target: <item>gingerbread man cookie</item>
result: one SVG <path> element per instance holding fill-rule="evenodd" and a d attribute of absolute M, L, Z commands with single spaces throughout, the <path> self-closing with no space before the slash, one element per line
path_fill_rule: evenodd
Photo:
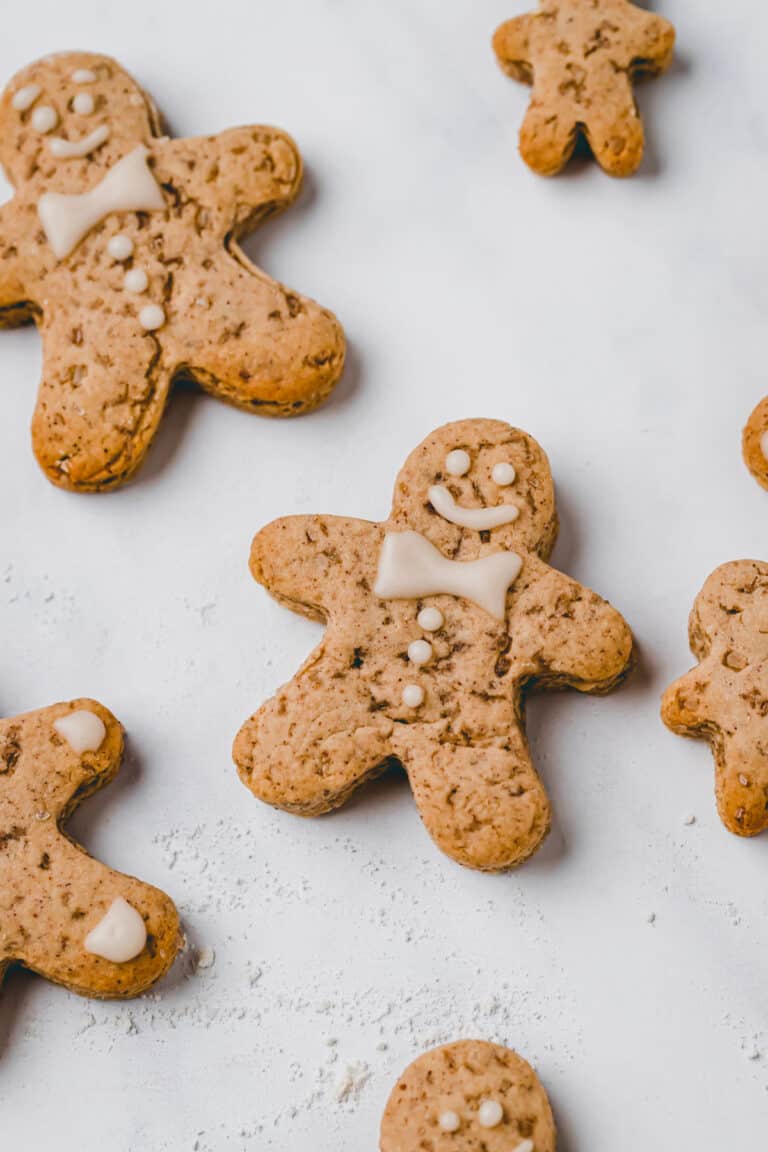
<path fill-rule="evenodd" d="M 437 1048 L 423 1055 L 407 1068 L 393 1090 L 386 1107 L 381 1127 L 380 1152 L 414 1152 L 418 1149 L 428 1149 L 432 1152 L 555 1152 L 556 1134 L 554 1119 L 545 1090 L 532 1068 L 514 1052 L 498 1045 L 479 1041 L 464 1041 Z"/>
<path fill-rule="evenodd" d="M 716 800 L 721 819 L 728 830 L 742 836 L 753 836 L 768 828 L 768 563 L 744 560 L 724 564 L 712 573 L 696 598 L 689 622 L 690 647 L 700 664 L 668 688 L 662 702 L 662 718 L 668 727 L 679 734 L 709 740 L 716 762 Z"/>
<path fill-rule="evenodd" d="M 301 159 L 293 141 L 281 131 L 265 127 L 238 127 L 215 136 L 173 140 L 161 135 L 160 118 L 150 98 L 115 61 L 99 55 L 69 53 L 46 57 L 16 75 L 0 100 L 0 160 L 17 194 L 0 208 L 0 327 L 35 320 L 43 339 L 43 375 L 32 429 L 35 454 L 50 480 L 64 488 L 102 490 L 126 481 L 140 464 L 156 432 L 174 379 L 191 379 L 216 396 L 245 410 L 283 417 L 313 408 L 328 395 L 341 374 L 344 357 L 343 332 L 332 314 L 270 279 L 246 259 L 237 242 L 242 234 L 295 199 L 301 182 Z"/>
<path fill-rule="evenodd" d="M 178 913 L 170 899 L 154 887 L 114 871 L 92 858 L 64 834 L 61 826 L 82 800 L 108 783 L 118 771 L 124 746 L 120 723 L 99 703 L 81 698 L 0 722 L 0 982 L 11 963 L 18 963 L 82 995 L 101 998 L 131 997 L 144 991 L 170 968 L 180 945 Z"/>
<path fill-rule="evenodd" d="M 636 171 L 642 159 L 644 144 L 643 126 L 633 94 L 632 80 L 639 73 L 660 73 L 671 63 L 676 32 L 669 22 L 625 0 L 540 0 L 539 11 L 507 21 L 497 29 L 492 44 L 503 71 L 518 80 L 533 85 L 532 99 L 520 133 L 520 149 L 524 160 L 537 174 L 552 175 L 560 171 L 571 157 L 579 134 L 583 134 L 600 166 L 612 176 L 627 176 Z"/>
<path fill-rule="evenodd" d="M 750 472 L 762 487 L 768 489 L 768 397 L 765 397 L 754 409 L 743 431 L 742 448 L 744 460 Z"/>
<path fill-rule="evenodd" d="M 529 683 L 594 693 L 609 691 L 628 670 L 633 640 L 624 619 L 598 596 L 546 565 L 557 530 L 553 484 L 546 455 L 532 437 L 499 421 L 469 420 L 439 428 L 412 453 L 396 481 L 392 513 L 384 524 L 326 516 L 294 516 L 271 523 L 254 538 L 250 560 L 253 576 L 287 607 L 327 623 L 325 637 L 295 677 L 242 727 L 233 752 L 243 782 L 262 800 L 300 815 L 315 816 L 342 805 L 355 788 L 396 760 L 406 769 L 423 822 L 439 847 L 458 862 L 482 870 L 501 870 L 520 864 L 537 849 L 550 827 L 548 799 L 530 760 L 524 729 L 523 687 Z"/>

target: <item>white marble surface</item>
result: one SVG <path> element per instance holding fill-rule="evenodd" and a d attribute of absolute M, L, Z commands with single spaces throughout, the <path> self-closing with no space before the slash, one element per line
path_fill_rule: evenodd
<path fill-rule="evenodd" d="M 382 1105 L 400 1069 L 431 1042 L 471 1033 L 512 1043 L 535 1062 L 552 1095 L 566 1152 L 758 1148 L 768 1121 L 767 839 L 744 843 L 726 834 L 715 816 L 709 750 L 666 733 L 657 716 L 660 690 L 687 667 L 686 614 L 705 576 L 722 560 L 768 554 L 768 500 L 740 463 L 740 426 L 766 390 L 765 206 L 768 201 L 768 122 L 764 94 L 768 8 L 758 0 L 663 0 L 679 30 L 680 58 L 669 76 L 641 87 L 650 147 L 640 176 L 617 184 L 584 163 L 553 183 L 529 175 L 514 148 L 527 93 L 497 72 L 488 41 L 497 22 L 528 7 L 523 1 L 220 0 L 213 8 L 138 0 L 125 9 L 84 0 L 38 0 L 4 15 L 0 77 L 47 51 L 76 46 L 115 53 L 156 97 L 177 134 L 199 134 L 246 121 L 279 123 L 299 139 L 309 174 L 301 202 L 248 246 L 269 271 L 334 308 L 348 328 L 351 365 L 333 402 L 299 422 L 262 422 L 190 393 L 176 396 L 142 478 L 127 490 L 101 498 L 74 497 L 51 488 L 33 462 L 27 431 L 41 359 L 34 331 L 0 332 L 2 525 L 0 537 L 0 710 L 7 715 L 84 693 L 100 697 L 127 725 L 132 752 L 120 781 L 81 810 L 71 828 L 96 855 L 165 887 L 175 898 L 208 968 L 183 961 L 152 1000 L 94 1006 L 21 972 L 10 976 L 0 996 L 0 1112 L 4 1146 L 22 1149 L 355 1151 L 375 1148 Z M 239 784 L 228 754 L 237 726 L 303 659 L 319 630 L 270 602 L 245 567 L 251 533 L 275 515 L 305 510 L 382 517 L 402 458 L 434 425 L 471 414 L 506 418 L 538 436 L 552 458 L 563 526 L 553 562 L 615 601 L 637 632 L 642 664 L 628 685 L 610 698 L 540 697 L 530 705 L 531 748 L 553 797 L 557 826 L 532 864 L 502 879 L 472 875 L 440 857 L 422 830 L 403 781 L 381 782 L 335 817 L 308 823 L 262 808 Z"/>

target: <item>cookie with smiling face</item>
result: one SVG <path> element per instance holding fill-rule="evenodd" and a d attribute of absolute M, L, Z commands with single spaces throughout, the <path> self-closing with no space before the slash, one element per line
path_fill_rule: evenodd
<path fill-rule="evenodd" d="M 118 771 L 124 750 L 121 725 L 109 711 L 95 701 L 81 699 L 0 721 L 0 983 L 9 966 L 16 962 L 79 994 L 99 998 L 121 998 L 139 995 L 170 968 L 181 943 L 177 911 L 168 896 L 154 887 L 113 870 L 92 858 L 68 837 L 61 827 L 81 801 L 108 783 Z"/>
<path fill-rule="evenodd" d="M 246 259 L 237 242 L 242 234 L 295 199 L 301 182 L 301 159 L 293 141 L 279 129 L 243 126 L 208 137 L 173 140 L 161 135 L 160 118 L 150 98 L 113 59 L 82 53 L 65 53 L 33 63 L 14 78 L 0 99 L 0 160 L 17 194 L 0 209 L 0 327 L 35 320 L 43 339 L 43 376 L 33 423 L 33 443 L 40 465 L 56 485 L 79 490 L 102 490 L 125 482 L 140 464 L 154 436 L 175 378 L 192 379 L 215 396 L 253 413 L 283 417 L 308 410 L 326 398 L 342 372 L 345 339 L 332 314 L 270 279 Z"/>
<path fill-rule="evenodd" d="M 414 1152 L 418 1149 L 428 1149 L 432 1152 L 555 1152 L 556 1130 L 547 1095 L 533 1069 L 513 1051 L 495 1044 L 478 1041 L 464 1041 L 440 1047 L 423 1055 L 407 1068 L 392 1091 L 382 1121 L 379 1152 Z"/>
<path fill-rule="evenodd" d="M 397 479 L 391 516 L 384 524 L 330 516 L 294 516 L 271 523 L 254 538 L 250 563 L 254 577 L 289 608 L 327 623 L 324 638 L 294 678 L 241 728 L 233 752 L 243 782 L 261 800 L 301 815 L 315 816 L 340 806 L 356 788 L 395 759 L 406 769 L 423 822 L 439 847 L 458 862 L 482 870 L 502 870 L 519 864 L 538 848 L 551 825 L 548 799 L 530 759 L 524 728 L 524 688 L 533 684 L 599 694 L 610 690 L 628 670 L 633 644 L 622 616 L 597 595 L 545 564 L 558 529 L 553 486 L 547 458 L 532 437 L 500 421 L 470 420 L 439 428 L 412 453 Z"/>

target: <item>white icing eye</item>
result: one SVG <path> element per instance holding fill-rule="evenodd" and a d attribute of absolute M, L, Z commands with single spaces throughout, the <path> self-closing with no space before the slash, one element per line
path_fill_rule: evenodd
<path fill-rule="evenodd" d="M 515 468 L 509 463 L 503 462 L 499 462 L 492 468 L 492 480 L 499 486 L 508 486 L 515 482 L 516 476 Z"/>
<path fill-rule="evenodd" d="M 425 694 L 423 688 L 419 685 L 412 684 L 404 686 L 402 694 L 402 702 L 404 706 L 411 708 L 419 708 L 424 701 Z"/>
<path fill-rule="evenodd" d="M 53 728 L 69 745 L 72 750 L 79 756 L 88 751 L 97 751 L 101 746 L 106 736 L 106 728 L 100 717 L 91 711 L 83 709 L 71 712 L 54 721 Z"/>
<path fill-rule="evenodd" d="M 478 1112 L 478 1121 L 481 1126 L 485 1128 L 493 1128 L 498 1126 L 502 1122 L 504 1113 L 501 1104 L 495 1100 L 485 1100 L 481 1102 Z"/>
<path fill-rule="evenodd" d="M 144 269 L 138 268 L 133 268 L 125 273 L 123 284 L 124 289 L 131 293 L 140 294 L 146 291 L 148 286 L 148 276 Z"/>
<path fill-rule="evenodd" d="M 86 84 L 95 82 L 97 78 L 96 73 L 90 69 L 83 68 L 72 71 L 71 78 L 74 83 L 81 84 Z"/>
<path fill-rule="evenodd" d="M 164 325 L 166 319 L 164 311 L 160 306 L 154 304 L 150 304 L 141 309 L 139 316 L 139 322 L 145 331 L 154 331 L 160 328 Z"/>
<path fill-rule="evenodd" d="M 447 473 L 453 476 L 463 476 L 468 472 L 471 466 L 471 460 L 469 454 L 464 450 L 458 449 L 450 452 L 446 457 L 444 466 Z"/>
<path fill-rule="evenodd" d="M 34 130 L 41 134 L 45 134 L 53 130 L 56 126 L 58 122 L 58 116 L 54 108 L 48 105 L 42 105 L 34 110 L 31 119 L 31 123 Z"/>
<path fill-rule="evenodd" d="M 39 97 L 41 92 L 40 86 L 36 84 L 30 84 L 19 89 L 14 95 L 11 102 L 14 109 L 18 111 L 25 111 L 29 109 Z"/>
<path fill-rule="evenodd" d="M 79 115 L 87 116 L 93 113 L 95 105 L 93 96 L 89 93 L 78 93 L 74 98 L 72 102 L 73 111 Z"/>
<path fill-rule="evenodd" d="M 408 648 L 408 657 L 411 662 L 417 665 L 421 665 L 425 664 L 431 659 L 432 653 L 432 645 L 427 641 L 419 639 L 412 642 Z"/>
<path fill-rule="evenodd" d="M 108 241 L 107 248 L 108 254 L 116 261 L 122 262 L 130 258 L 134 250 L 134 244 L 132 240 L 129 236 L 122 234 L 117 234 Z"/>
<path fill-rule="evenodd" d="M 460 1128 L 460 1118 L 456 1112 L 448 1110 L 442 1113 L 439 1118 L 439 1126 L 441 1130 L 450 1133 L 455 1133 Z"/>
<path fill-rule="evenodd" d="M 419 612 L 417 618 L 417 622 L 422 629 L 428 632 L 433 632 L 439 630 L 442 626 L 444 622 L 444 617 L 441 611 L 434 607 L 426 607 Z"/>

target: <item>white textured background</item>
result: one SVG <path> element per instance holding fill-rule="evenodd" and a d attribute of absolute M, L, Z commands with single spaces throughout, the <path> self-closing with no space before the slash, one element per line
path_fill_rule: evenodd
<path fill-rule="evenodd" d="M 663 12 L 678 24 L 680 55 L 671 74 L 640 89 L 650 142 L 642 173 L 618 184 L 583 162 L 554 183 L 532 177 L 515 153 L 527 92 L 498 73 L 488 42 L 496 23 L 529 7 L 523 0 L 328 0 L 104 3 L 39 0 L 3 14 L 0 77 L 47 51 L 80 47 L 114 53 L 156 97 L 176 134 L 196 135 L 244 122 L 278 123 L 297 136 L 309 173 L 301 202 L 248 245 L 267 270 L 338 311 L 351 345 L 347 377 L 328 407 L 301 421 L 267 423 L 190 393 L 176 395 L 144 472 L 130 489 L 100 498 L 66 495 L 48 485 L 32 459 L 27 430 L 41 363 L 35 332 L 0 333 L 0 712 L 9 715 L 86 693 L 102 699 L 126 724 L 132 751 L 119 782 L 86 805 L 71 827 L 95 855 L 164 887 L 179 902 L 193 946 L 216 950 L 214 966 L 196 970 L 190 953 L 153 996 L 131 1004 L 92 1004 L 17 971 L 0 994 L 0 1140 L 8 1149 L 373 1151 L 384 1101 L 400 1069 L 431 1043 L 471 1034 L 511 1043 L 536 1064 L 554 1101 L 563 1152 L 707 1152 L 763 1146 L 768 1120 L 768 839 L 741 842 L 725 833 L 715 816 L 708 748 L 672 737 L 657 719 L 662 687 L 689 666 L 685 620 L 697 589 L 720 561 L 768 555 L 768 500 L 740 463 L 740 426 L 768 386 L 766 371 L 768 144 L 765 73 L 768 8 L 759 0 L 664 0 Z M 412 446 L 443 420 L 476 415 L 504 418 L 534 433 L 552 458 L 563 528 L 553 562 L 614 601 L 635 628 L 643 659 L 630 684 L 605 701 L 566 695 L 532 701 L 529 722 L 533 753 L 553 797 L 557 825 L 534 862 L 506 878 L 474 876 L 439 856 L 422 830 L 404 781 L 380 781 L 338 815 L 309 823 L 262 808 L 237 781 L 228 750 L 239 723 L 299 665 L 319 630 L 278 607 L 250 580 L 246 563 L 251 534 L 274 515 L 314 511 L 383 518 L 395 473 Z"/>

